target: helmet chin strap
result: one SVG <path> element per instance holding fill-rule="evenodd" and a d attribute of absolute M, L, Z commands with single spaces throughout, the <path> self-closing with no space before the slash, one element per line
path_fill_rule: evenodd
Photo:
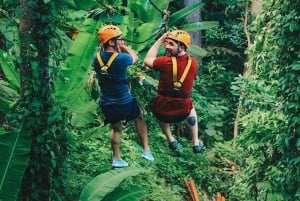
<path fill-rule="evenodd" d="M 180 52 L 179 47 L 180 47 L 180 43 L 181 42 L 177 41 L 177 55 L 176 55 L 177 57 Z"/>
<path fill-rule="evenodd" d="M 117 40 L 114 40 L 114 45 L 107 45 L 111 47 L 115 50 L 115 51 L 119 53 L 119 49 L 117 45 Z"/>
<path fill-rule="evenodd" d="M 114 43 L 115 45 L 114 48 L 119 54 L 119 49 L 117 45 L 117 40 L 115 38 Z"/>

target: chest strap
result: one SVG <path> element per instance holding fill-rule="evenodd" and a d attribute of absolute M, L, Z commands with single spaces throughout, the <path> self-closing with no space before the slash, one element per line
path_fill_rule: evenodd
<path fill-rule="evenodd" d="M 98 52 L 97 55 L 97 59 L 99 63 L 101 72 L 101 74 L 106 75 L 107 75 L 107 71 L 108 69 L 111 65 L 114 60 L 118 55 L 118 53 L 116 52 L 113 53 L 106 64 L 105 65 L 101 57 L 100 52 Z"/>
<path fill-rule="evenodd" d="M 172 66 L 173 76 L 173 82 L 174 90 L 180 90 L 181 87 L 186 77 L 191 66 L 192 60 L 191 56 L 188 56 L 188 62 L 184 70 L 184 71 L 179 80 L 178 81 L 177 68 L 177 62 L 176 57 L 172 57 L 172 64 L 173 68 Z"/>

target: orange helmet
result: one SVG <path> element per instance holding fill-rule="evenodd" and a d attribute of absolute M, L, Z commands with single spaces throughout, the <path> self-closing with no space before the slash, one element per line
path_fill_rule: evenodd
<path fill-rule="evenodd" d="M 168 32 L 167 38 L 172 39 L 176 41 L 178 41 L 182 43 L 188 48 L 190 47 L 191 39 L 190 35 L 185 31 L 181 30 L 175 30 L 173 31 L 169 33 Z"/>
<path fill-rule="evenodd" d="M 104 44 L 109 40 L 116 37 L 120 36 L 122 33 L 120 29 L 116 26 L 112 25 L 106 25 L 102 27 L 101 27 L 98 32 L 98 38 L 101 44 Z"/>

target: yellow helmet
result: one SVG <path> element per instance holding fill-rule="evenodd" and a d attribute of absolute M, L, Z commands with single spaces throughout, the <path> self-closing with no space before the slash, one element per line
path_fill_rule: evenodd
<path fill-rule="evenodd" d="M 98 32 L 98 38 L 101 44 L 105 44 L 107 41 L 111 39 L 119 36 L 123 34 L 122 33 L 120 29 L 116 26 L 112 25 L 106 25 L 102 27 L 101 27 Z"/>
<path fill-rule="evenodd" d="M 190 35 L 185 31 L 181 30 L 175 30 L 173 31 L 169 33 L 168 32 L 167 38 L 172 39 L 176 41 L 178 41 L 182 43 L 188 48 L 190 47 L 191 39 Z"/>

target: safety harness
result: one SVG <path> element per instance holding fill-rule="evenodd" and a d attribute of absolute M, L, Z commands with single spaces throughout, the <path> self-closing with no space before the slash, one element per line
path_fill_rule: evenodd
<path fill-rule="evenodd" d="M 186 77 L 191 66 L 192 60 L 191 56 L 188 56 L 188 62 L 184 70 L 184 71 L 179 80 L 178 81 L 177 70 L 177 62 L 176 57 L 172 57 L 172 62 L 173 68 L 172 66 L 173 74 L 173 82 L 174 90 L 179 91 Z"/>
<path fill-rule="evenodd" d="M 113 53 L 106 64 L 104 64 L 104 63 L 99 52 L 97 54 L 97 59 L 100 66 L 100 71 L 102 76 L 100 77 L 99 81 L 100 86 L 104 86 L 106 84 L 115 84 L 113 83 L 122 84 L 129 84 L 129 80 L 127 79 L 119 79 L 111 78 L 108 74 L 108 70 L 114 60 L 118 55 L 120 53 L 115 52 Z"/>
<path fill-rule="evenodd" d="M 114 60 L 118 55 L 118 53 L 116 52 L 113 53 L 106 64 L 105 65 L 101 57 L 100 52 L 97 53 L 97 58 L 100 66 L 101 74 L 104 75 L 108 75 L 108 72 L 107 72 L 109 68 Z"/>

